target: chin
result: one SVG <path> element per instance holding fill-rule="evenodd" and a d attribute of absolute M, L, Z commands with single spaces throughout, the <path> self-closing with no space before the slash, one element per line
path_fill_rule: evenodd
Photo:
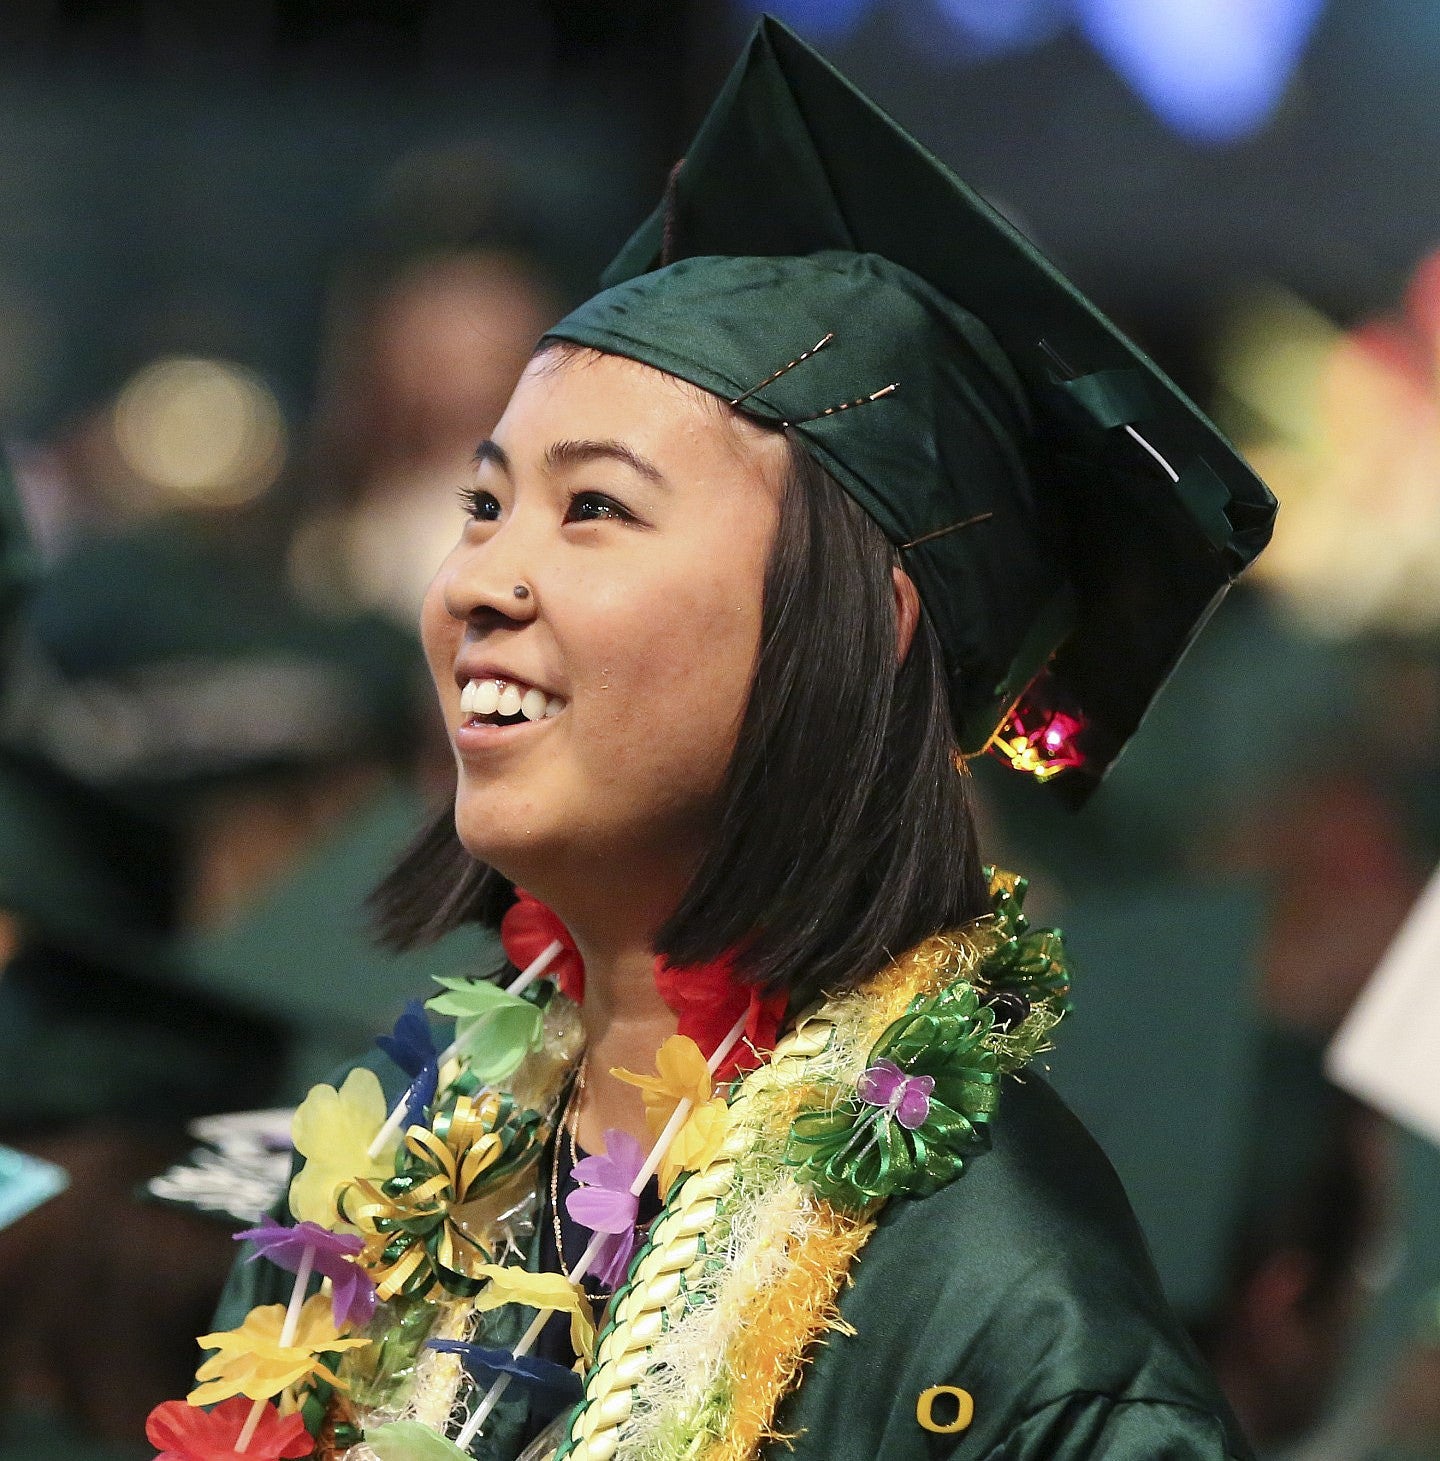
<path fill-rule="evenodd" d="M 456 830 L 460 843 L 472 858 L 495 869 L 508 879 L 521 885 L 525 884 L 526 871 L 545 861 L 545 853 L 538 851 L 536 842 L 526 834 L 519 838 L 501 833 L 487 816 L 477 825 L 475 819 L 468 819 L 457 813 Z"/>
<path fill-rule="evenodd" d="M 455 794 L 454 821 L 457 837 L 468 853 L 478 860 L 500 867 L 511 851 L 533 841 L 535 819 L 533 806 L 512 796 L 508 796 L 495 786 L 469 785 L 463 771 Z"/>

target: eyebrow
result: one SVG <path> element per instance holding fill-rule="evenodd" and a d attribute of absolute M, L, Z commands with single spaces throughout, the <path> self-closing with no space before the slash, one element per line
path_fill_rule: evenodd
<path fill-rule="evenodd" d="M 545 454 L 546 465 L 553 469 L 578 465 L 597 460 L 617 460 L 647 480 L 661 486 L 668 485 L 663 473 L 649 460 L 623 443 L 612 440 L 564 440 L 551 444 Z M 511 461 L 503 448 L 491 438 L 481 442 L 474 455 L 475 464 L 491 463 L 507 475 L 512 475 Z"/>
<path fill-rule="evenodd" d="M 552 468 L 579 465 L 598 460 L 615 460 L 627 466 L 638 475 L 658 485 L 667 485 L 663 474 L 652 462 L 621 442 L 612 440 L 562 440 L 552 444 L 545 453 L 546 463 Z"/>
<path fill-rule="evenodd" d="M 487 438 L 480 443 L 475 452 L 473 460 L 477 466 L 487 462 L 492 463 L 507 475 L 511 475 L 511 466 L 507 453 L 492 439 Z"/>

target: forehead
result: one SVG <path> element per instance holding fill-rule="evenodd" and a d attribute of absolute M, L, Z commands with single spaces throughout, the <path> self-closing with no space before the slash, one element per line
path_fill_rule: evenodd
<path fill-rule="evenodd" d="M 493 435 L 509 455 L 541 454 L 557 440 L 618 440 L 680 479 L 695 468 L 720 466 L 752 472 L 776 486 L 782 480 L 788 451 L 783 436 L 742 416 L 717 397 L 685 381 L 628 358 L 588 349 L 546 349 L 531 359 Z"/>

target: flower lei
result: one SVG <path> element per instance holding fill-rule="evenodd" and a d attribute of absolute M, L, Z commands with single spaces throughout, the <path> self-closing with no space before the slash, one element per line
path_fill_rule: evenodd
<path fill-rule="evenodd" d="M 878 973 L 863 989 L 826 1000 L 801 1017 L 767 1064 L 737 1084 L 731 1097 L 727 1138 L 712 1159 L 677 1182 L 609 1308 L 580 1406 L 565 1420 L 553 1461 L 607 1461 L 621 1451 L 629 1461 L 745 1461 L 776 1436 L 771 1423 L 780 1400 L 795 1386 L 807 1356 L 826 1330 L 845 1326 L 836 1306 L 846 1277 L 888 1199 L 933 1191 L 984 1150 L 1002 1076 L 1019 1069 L 1047 1047 L 1050 1033 L 1069 1008 L 1063 945 L 1058 932 L 1030 929 L 1022 912 L 1026 881 L 990 870 L 994 914 L 968 930 L 932 938 Z"/>
<path fill-rule="evenodd" d="M 1025 882 L 1000 873 L 991 881 L 996 913 L 970 932 L 930 941 L 874 978 L 864 990 L 828 1000 L 804 1017 L 765 1066 L 785 1005 L 736 982 L 725 960 L 705 971 L 657 970 L 657 983 L 679 1017 L 680 1033 L 661 1048 L 655 1075 L 615 1072 L 641 1088 L 657 1143 L 648 1160 L 609 1137 L 605 1156 L 579 1164 L 571 1213 L 596 1231 L 583 1266 L 610 1243 L 609 1267 L 619 1277 L 635 1238 L 630 1197 L 660 1163 L 666 1206 L 632 1260 L 598 1335 L 580 1283 L 506 1263 L 534 1231 L 537 1165 L 582 1038 L 575 1004 L 560 991 L 583 992 L 583 964 L 551 911 L 521 893 L 501 935 L 521 974 L 509 988 L 447 979 L 429 1008 L 456 1019 L 456 1041 L 437 1052 L 418 1009 L 407 1009 L 384 1047 L 413 1079 L 390 1113 L 374 1073 L 355 1069 L 340 1087 L 316 1086 L 295 1114 L 295 1146 L 305 1160 L 289 1191 L 294 1228 L 268 1222 L 246 1232 L 259 1257 L 296 1274 L 289 1304 L 257 1306 L 237 1329 L 200 1338 L 210 1355 L 188 1400 L 156 1407 L 146 1431 L 165 1461 L 341 1457 L 359 1441 L 379 1461 L 458 1461 L 510 1382 L 572 1411 L 557 1455 L 607 1459 L 623 1440 L 632 1456 L 748 1457 L 766 1436 L 776 1402 L 795 1381 L 808 1344 L 839 1321 L 833 1306 L 843 1277 L 888 1198 L 935 1191 L 982 1150 L 1003 1075 L 1033 1058 L 1066 1008 L 1068 983 L 1058 934 L 1030 931 L 1021 911 Z M 574 1373 L 525 1353 L 549 1312 L 569 1312 L 576 1352 L 591 1360 L 582 1395 Z M 688 1269 L 661 1322 L 636 1324 L 635 1294 L 653 1291 L 646 1275 L 679 1252 Z M 517 1306 L 540 1313 L 513 1349 L 482 1342 L 490 1314 Z M 616 1350 L 640 1345 L 651 1362 L 627 1365 L 622 1417 L 612 1400 Z M 453 1441 L 445 1436 L 455 1406 L 476 1386 L 488 1387 Z M 721 1364 L 684 1365 L 695 1336 L 720 1343 Z M 688 1250 L 664 1236 L 703 1208 L 704 1218 Z M 662 1373 L 671 1377 L 669 1398 L 654 1391 Z"/>

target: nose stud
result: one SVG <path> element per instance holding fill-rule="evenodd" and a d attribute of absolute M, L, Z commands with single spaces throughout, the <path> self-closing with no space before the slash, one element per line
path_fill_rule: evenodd
<path fill-rule="evenodd" d="M 513 592 L 515 599 L 524 600 L 530 598 L 530 589 L 523 584 L 518 584 L 513 587 Z"/>

